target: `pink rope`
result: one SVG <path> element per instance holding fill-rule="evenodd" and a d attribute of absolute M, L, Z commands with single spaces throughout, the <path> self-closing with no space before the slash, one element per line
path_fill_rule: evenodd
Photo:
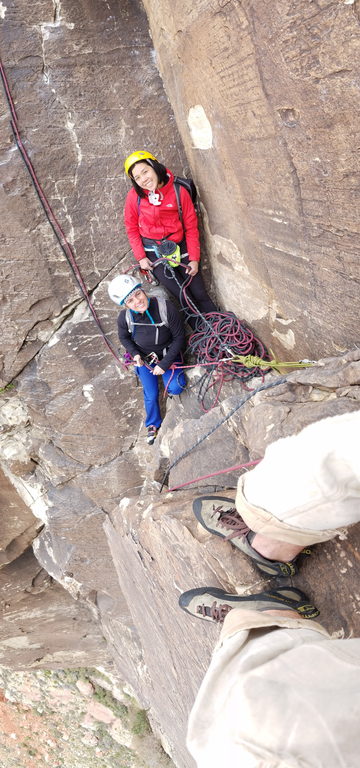
<path fill-rule="evenodd" d="M 244 469 L 248 467 L 257 465 L 262 459 L 262 458 L 245 463 L 233 466 L 226 469 L 222 470 L 202 476 L 198 477 L 193 480 L 188 481 L 180 485 L 170 488 L 167 492 L 171 492 L 179 489 L 199 481 L 204 480 L 209 478 L 227 473 L 235 470 Z"/>

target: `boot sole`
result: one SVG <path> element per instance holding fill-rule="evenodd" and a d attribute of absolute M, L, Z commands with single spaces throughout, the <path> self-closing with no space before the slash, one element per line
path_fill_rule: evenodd
<path fill-rule="evenodd" d="M 179 598 L 179 605 L 184 611 L 197 618 L 205 618 L 196 614 L 193 610 L 189 610 L 189 606 L 195 598 L 197 599 L 204 595 L 208 595 L 220 601 L 220 603 L 231 604 L 232 608 L 245 608 L 259 611 L 272 610 L 276 609 L 281 610 L 295 610 L 303 619 L 313 619 L 319 616 L 320 612 L 314 605 L 310 603 L 308 596 L 300 590 L 293 588 L 281 588 L 260 593 L 256 595 L 242 596 L 227 593 L 223 590 L 219 588 L 209 587 L 203 587 L 184 592 Z M 208 620 L 213 621 L 210 616 Z"/>

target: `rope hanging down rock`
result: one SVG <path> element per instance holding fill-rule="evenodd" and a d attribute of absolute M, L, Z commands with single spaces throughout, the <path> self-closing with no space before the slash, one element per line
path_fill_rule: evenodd
<path fill-rule="evenodd" d="M 56 237 L 79 286 L 80 290 L 88 305 L 92 316 L 108 349 L 119 364 L 122 365 L 122 362 L 118 355 L 116 350 L 102 327 L 101 322 L 93 305 L 91 299 L 75 257 L 74 251 L 65 234 L 42 188 L 28 154 L 21 139 L 17 114 L 3 65 L 0 58 L 0 73 L 11 117 L 10 122 L 11 128 L 18 148 L 22 158 L 49 223 Z"/>
<path fill-rule="evenodd" d="M 267 383 L 263 383 L 255 389 L 247 393 L 240 401 L 226 416 L 219 420 L 215 426 L 205 434 L 200 437 L 190 448 L 185 451 L 172 462 L 166 471 L 163 478 L 160 490 L 161 492 L 171 471 L 181 460 L 185 458 L 207 438 L 211 435 L 230 418 L 251 398 L 258 392 L 272 388 L 287 381 L 287 376 L 279 376 L 281 377 Z"/>

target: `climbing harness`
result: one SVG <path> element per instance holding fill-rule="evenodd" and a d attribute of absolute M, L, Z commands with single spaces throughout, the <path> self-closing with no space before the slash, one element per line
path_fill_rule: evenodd
<path fill-rule="evenodd" d="M 154 352 L 150 352 L 145 358 L 145 362 L 150 366 L 155 366 L 159 361 L 159 359 L 156 353 Z"/>
<path fill-rule="evenodd" d="M 179 244 L 173 241 L 169 237 L 158 240 L 143 237 L 142 242 L 144 247 L 145 253 L 150 252 L 155 252 L 157 260 L 156 264 L 163 262 L 168 264 L 169 266 L 176 267 L 181 263 L 181 259 L 186 257 L 188 254 L 184 252 L 181 252 L 181 243 Z"/>

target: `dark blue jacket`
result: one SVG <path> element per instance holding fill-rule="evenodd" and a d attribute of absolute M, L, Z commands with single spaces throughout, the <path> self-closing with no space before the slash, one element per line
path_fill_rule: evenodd
<path fill-rule="evenodd" d="M 170 301 L 166 301 L 168 324 L 158 328 L 159 341 L 156 345 L 156 326 L 151 321 L 152 317 L 155 324 L 162 323 L 156 297 L 151 297 L 149 302 L 148 311 L 151 319 L 147 313 L 132 313 L 134 324 L 134 331 L 132 336 L 128 328 L 126 317 L 126 310 L 121 311 L 118 317 L 118 332 L 120 341 L 124 348 L 133 357 L 139 353 L 143 359 L 150 353 L 155 352 L 161 362 L 161 368 L 165 371 L 176 361 L 181 361 L 181 354 L 184 344 L 185 338 L 183 322 L 178 311 Z"/>

